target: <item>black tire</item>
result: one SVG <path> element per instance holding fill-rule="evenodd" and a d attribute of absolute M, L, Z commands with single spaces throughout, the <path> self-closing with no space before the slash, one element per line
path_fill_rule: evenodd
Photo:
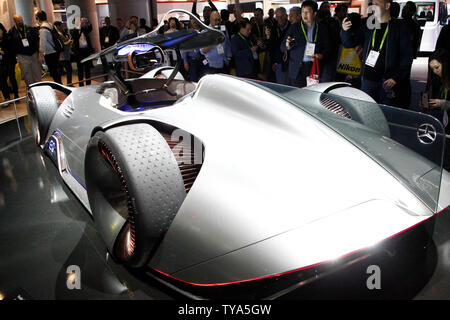
<path fill-rule="evenodd" d="M 346 87 L 333 90 L 331 90 L 327 96 L 335 101 L 342 106 L 352 119 L 362 124 L 379 132 L 386 137 L 390 137 L 390 131 L 388 123 L 382 111 L 376 102 L 369 101 L 371 98 L 367 96 L 367 101 L 363 100 L 366 94 L 355 88 Z"/>
<path fill-rule="evenodd" d="M 54 90 L 49 86 L 39 86 L 30 88 L 27 103 L 27 109 L 30 119 L 30 123 L 36 143 L 40 146 L 44 141 L 45 137 L 46 137 L 52 120 L 58 109 L 58 102 Z"/>
<path fill-rule="evenodd" d="M 132 124 L 113 128 L 95 134 L 88 144 L 85 161 L 85 175 L 89 201 L 94 220 L 98 230 L 102 236 L 110 253 L 118 260 L 132 267 L 139 267 L 145 264 L 157 247 L 176 215 L 186 195 L 183 180 L 176 160 L 166 141 L 157 130 L 147 124 Z M 120 232 L 114 232 L 111 228 L 111 221 L 126 221 L 119 226 Z"/>

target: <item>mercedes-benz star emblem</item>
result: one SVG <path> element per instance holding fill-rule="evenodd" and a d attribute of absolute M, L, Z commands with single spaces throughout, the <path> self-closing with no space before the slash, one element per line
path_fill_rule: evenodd
<path fill-rule="evenodd" d="M 430 144 L 434 142 L 436 140 L 437 134 L 436 130 L 433 125 L 429 124 L 423 124 L 418 127 L 417 134 L 417 136 L 420 142 L 424 144 Z"/>

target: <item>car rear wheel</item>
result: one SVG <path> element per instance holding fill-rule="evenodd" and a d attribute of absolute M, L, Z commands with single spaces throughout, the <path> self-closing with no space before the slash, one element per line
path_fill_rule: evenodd
<path fill-rule="evenodd" d="M 30 120 L 31 129 L 37 144 L 41 145 L 44 141 L 49 129 L 52 120 L 58 109 L 58 102 L 54 90 L 49 86 L 38 86 L 36 87 L 32 87 L 28 92 L 27 109 Z"/>
<path fill-rule="evenodd" d="M 96 226 L 103 238 L 110 253 L 118 260 L 132 267 L 139 267 L 144 265 L 158 246 L 176 215 L 186 195 L 183 180 L 176 160 L 166 141 L 157 130 L 148 124 L 132 124 L 112 128 L 102 132 L 98 132 L 93 136 L 88 144 L 85 161 L 85 173 L 89 202 Z"/>

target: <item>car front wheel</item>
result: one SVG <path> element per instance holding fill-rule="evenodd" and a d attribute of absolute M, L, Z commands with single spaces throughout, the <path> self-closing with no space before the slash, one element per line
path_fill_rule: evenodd
<path fill-rule="evenodd" d="M 85 173 L 89 202 L 96 226 L 103 238 L 109 251 L 116 259 L 130 266 L 137 267 L 143 266 L 148 260 L 157 247 L 176 215 L 186 195 L 183 180 L 176 160 L 166 141 L 157 130 L 147 123 L 130 124 L 112 128 L 102 132 L 98 132 L 93 136 L 88 144 L 85 161 Z"/>

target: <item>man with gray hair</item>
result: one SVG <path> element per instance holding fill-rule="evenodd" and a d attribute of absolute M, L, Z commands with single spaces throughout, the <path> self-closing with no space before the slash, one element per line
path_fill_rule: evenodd
<path fill-rule="evenodd" d="M 21 71 L 23 80 L 26 82 L 27 87 L 36 82 L 41 81 L 42 73 L 42 66 L 39 61 L 38 52 L 38 47 L 39 37 L 36 31 L 31 27 L 24 24 L 22 16 L 16 13 L 13 17 L 15 25 L 9 30 L 8 34 L 10 39 L 11 47 L 12 52 L 16 55 Z"/>
<path fill-rule="evenodd" d="M 291 8 L 289 12 L 289 21 L 291 24 L 298 23 L 301 21 L 301 8 L 297 6 L 295 6 Z"/>
<path fill-rule="evenodd" d="M 207 74 L 225 73 L 229 73 L 227 71 L 232 55 L 231 48 L 231 44 L 228 36 L 225 30 L 225 42 L 217 45 L 213 45 L 206 47 L 200 49 L 200 51 L 206 58 L 208 62 Z M 220 29 L 221 18 L 218 11 L 213 11 L 210 16 L 210 26 L 216 29 Z"/>
<path fill-rule="evenodd" d="M 275 72 L 276 82 L 280 84 L 287 84 L 287 77 L 288 63 L 287 54 L 284 56 L 280 48 L 280 47 L 285 38 L 287 32 L 291 24 L 288 20 L 286 9 L 283 7 L 278 7 L 275 11 L 275 16 L 276 22 L 270 30 L 270 36 L 269 41 L 268 50 L 272 63 L 272 70 Z"/>

